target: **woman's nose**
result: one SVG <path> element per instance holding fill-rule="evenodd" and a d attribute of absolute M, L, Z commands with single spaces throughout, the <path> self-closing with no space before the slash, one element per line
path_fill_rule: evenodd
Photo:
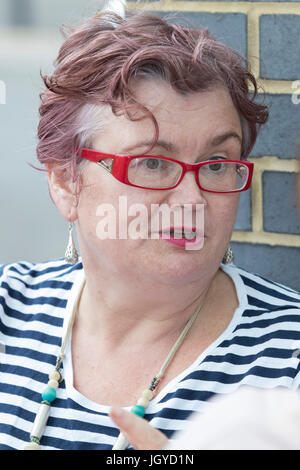
<path fill-rule="evenodd" d="M 168 205 L 176 212 L 176 221 L 180 219 L 183 224 L 174 223 L 174 226 L 183 225 L 186 227 L 191 227 L 196 228 L 197 231 L 204 233 L 204 224 L 205 206 L 207 206 L 206 195 L 199 187 L 196 181 L 194 172 L 190 171 L 185 174 L 180 184 L 168 193 Z"/>
<path fill-rule="evenodd" d="M 196 181 L 195 173 L 191 171 L 186 172 L 182 180 L 178 186 L 172 190 L 170 190 L 170 202 L 177 204 L 202 204 L 207 205 L 206 196 L 206 192 L 200 189 Z"/>

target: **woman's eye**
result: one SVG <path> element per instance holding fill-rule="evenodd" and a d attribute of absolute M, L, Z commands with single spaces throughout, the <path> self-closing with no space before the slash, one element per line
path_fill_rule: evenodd
<path fill-rule="evenodd" d="M 159 168 L 160 166 L 160 161 L 158 159 L 152 158 L 148 158 L 144 160 L 143 161 L 143 162 L 147 168 L 148 169 L 154 170 Z"/>
<path fill-rule="evenodd" d="M 224 167 L 224 163 L 222 162 L 215 162 L 217 163 L 213 163 L 209 165 L 209 168 L 214 171 L 217 171 L 223 168 Z"/>
<path fill-rule="evenodd" d="M 216 157 L 212 157 L 208 160 L 215 160 L 215 163 L 213 163 L 209 164 L 209 168 L 214 171 L 218 171 L 224 168 L 224 161 L 227 160 L 223 157 L 219 156 L 214 156 Z"/>

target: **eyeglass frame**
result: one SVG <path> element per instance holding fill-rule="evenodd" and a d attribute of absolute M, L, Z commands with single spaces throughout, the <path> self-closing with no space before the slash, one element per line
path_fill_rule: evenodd
<path fill-rule="evenodd" d="M 206 189 L 201 186 L 199 179 L 199 168 L 210 163 L 215 163 L 220 160 L 208 160 L 193 164 L 182 162 L 168 157 L 153 155 L 137 155 L 131 156 L 127 155 L 111 154 L 100 152 L 92 149 L 80 148 L 79 153 L 81 157 L 90 161 L 98 164 L 105 169 L 120 182 L 135 187 L 151 190 L 168 190 L 176 188 L 181 182 L 187 171 L 194 171 L 195 175 L 195 179 L 198 186 L 202 191 L 220 194 L 224 194 L 240 192 L 248 190 L 251 184 L 253 173 L 254 163 L 242 160 L 233 160 L 225 159 L 226 162 L 242 163 L 248 167 L 248 178 L 245 187 L 236 190 L 226 191 L 215 191 Z M 157 158 L 173 162 L 179 164 L 182 168 L 182 173 L 176 184 L 170 187 L 164 188 L 152 188 L 141 186 L 131 183 L 128 179 L 128 168 L 131 160 L 136 159 L 137 158 Z M 113 164 L 109 165 L 101 161 L 107 159 L 113 159 Z"/>

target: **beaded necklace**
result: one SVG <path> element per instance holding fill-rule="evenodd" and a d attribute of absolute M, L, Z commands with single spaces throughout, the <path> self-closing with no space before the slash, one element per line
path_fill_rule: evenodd
<path fill-rule="evenodd" d="M 65 356 L 65 351 L 73 326 L 76 314 L 85 283 L 84 280 L 76 301 L 74 304 L 72 313 L 68 323 L 67 329 L 62 342 L 61 348 L 56 360 L 56 364 L 54 369 L 49 375 L 49 380 L 45 389 L 42 393 L 42 400 L 37 414 L 36 415 L 30 435 L 30 442 L 25 446 L 23 450 L 40 450 L 40 441 L 43 435 L 50 413 L 51 403 L 56 399 L 56 391 L 62 381 L 61 366 Z M 179 337 L 171 349 L 158 374 L 153 378 L 149 387 L 143 391 L 141 396 L 136 405 L 131 408 L 131 412 L 141 417 L 145 417 L 145 413 L 150 401 L 154 396 L 154 392 L 173 358 L 196 319 L 205 301 L 207 295 L 207 291 L 202 302 L 197 308 L 189 320 L 186 324 Z M 123 450 L 127 448 L 129 444 L 124 435 L 120 433 L 112 450 Z"/>

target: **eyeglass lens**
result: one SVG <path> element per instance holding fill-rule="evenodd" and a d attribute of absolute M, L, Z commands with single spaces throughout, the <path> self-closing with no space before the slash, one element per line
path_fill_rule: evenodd
<path fill-rule="evenodd" d="M 131 160 L 128 170 L 128 179 L 130 183 L 148 188 L 166 188 L 173 187 L 179 181 L 183 170 L 180 164 L 162 158 L 150 157 L 143 157 L 137 158 Z M 244 189 L 248 178 L 248 167 L 242 163 L 228 162 L 224 160 L 218 160 L 205 164 L 199 168 L 199 181 L 203 189 L 223 192 Z"/>

